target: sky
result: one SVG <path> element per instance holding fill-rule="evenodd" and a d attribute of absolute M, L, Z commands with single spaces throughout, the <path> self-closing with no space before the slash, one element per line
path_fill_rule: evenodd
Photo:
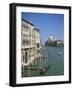
<path fill-rule="evenodd" d="M 22 12 L 22 18 L 29 21 L 32 21 L 33 24 L 40 29 L 40 32 L 41 40 L 44 42 L 48 40 L 48 37 L 50 34 L 54 36 L 59 40 L 64 40 L 64 15 L 62 14 L 56 14 L 42 13 L 28 13 Z"/>

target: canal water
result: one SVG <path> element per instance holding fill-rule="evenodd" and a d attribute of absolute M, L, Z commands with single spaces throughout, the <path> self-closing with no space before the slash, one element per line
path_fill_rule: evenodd
<path fill-rule="evenodd" d="M 40 74 L 40 70 L 38 69 L 35 70 L 33 69 L 32 70 L 30 68 L 29 69 L 25 68 L 24 72 L 22 72 L 22 77 L 34 77 L 34 76 L 58 76 L 58 75 L 64 75 L 64 47 L 53 47 L 53 46 L 46 46 L 45 48 L 42 49 L 45 51 L 43 53 L 44 53 L 44 55 L 46 55 L 47 58 L 45 58 L 44 62 L 43 62 L 43 65 L 45 65 L 48 66 L 49 65 L 49 67 L 48 70 L 44 73 L 43 74 Z M 41 63 L 40 63 L 39 59 L 37 63 L 36 62 L 34 62 L 34 66 L 35 66 L 35 68 L 39 68 L 39 67 Z M 36 61 L 36 60 L 35 60 Z M 34 67 L 33 68 L 34 68 Z"/>

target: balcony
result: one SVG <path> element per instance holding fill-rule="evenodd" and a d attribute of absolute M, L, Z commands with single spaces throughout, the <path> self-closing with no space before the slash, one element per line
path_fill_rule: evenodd
<path fill-rule="evenodd" d="M 21 37 L 21 40 L 26 40 L 30 42 L 30 37 Z"/>
<path fill-rule="evenodd" d="M 26 35 L 24 34 L 28 35 L 31 33 L 28 31 L 22 31 L 21 34 Z"/>
<path fill-rule="evenodd" d="M 22 45 L 21 48 L 23 49 L 27 49 L 31 48 L 31 45 Z"/>

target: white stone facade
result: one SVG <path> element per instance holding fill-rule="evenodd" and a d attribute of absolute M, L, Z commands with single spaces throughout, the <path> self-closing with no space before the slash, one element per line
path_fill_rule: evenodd
<path fill-rule="evenodd" d="M 23 19 L 22 20 L 21 36 L 21 56 L 22 62 L 22 66 L 28 66 L 33 63 L 33 61 L 36 57 L 38 50 L 40 50 L 40 42 L 41 44 L 40 39 L 40 33 L 38 29 L 36 29 L 34 25 L 30 22 Z"/>

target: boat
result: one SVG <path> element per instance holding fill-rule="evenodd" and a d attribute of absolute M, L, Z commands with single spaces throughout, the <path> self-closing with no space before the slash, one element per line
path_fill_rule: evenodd
<path fill-rule="evenodd" d="M 63 53 L 61 52 L 57 53 L 60 55 Z"/>
<path fill-rule="evenodd" d="M 43 44 L 41 51 L 42 53 L 41 54 L 40 67 L 40 74 L 43 74 L 48 71 L 48 70 L 50 66 L 51 65 L 47 65 L 48 59 L 47 55 L 45 51 L 45 45 Z"/>
<path fill-rule="evenodd" d="M 50 66 L 49 64 L 48 66 L 44 67 L 43 66 L 40 70 L 40 74 L 44 74 L 47 70 L 48 72 L 48 70 Z"/>

